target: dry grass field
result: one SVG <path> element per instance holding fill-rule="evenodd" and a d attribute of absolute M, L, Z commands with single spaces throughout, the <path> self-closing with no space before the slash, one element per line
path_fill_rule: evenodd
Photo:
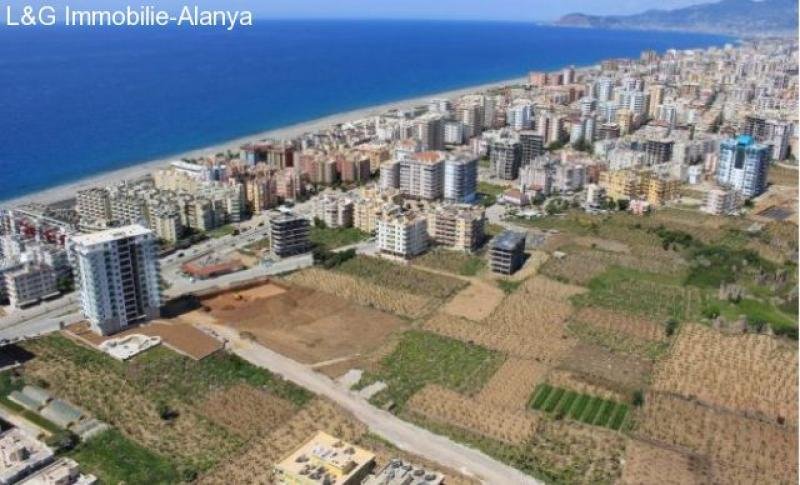
<path fill-rule="evenodd" d="M 579 423 L 573 421 L 542 419 L 538 423 L 532 439 L 525 449 L 527 455 L 535 458 L 539 468 L 551 471 L 548 475 L 557 474 L 551 481 L 555 483 L 587 484 L 615 483 L 621 473 L 622 459 L 625 449 L 626 438 L 618 432 Z"/>
<path fill-rule="evenodd" d="M 281 425 L 298 410 L 291 402 L 245 384 L 239 384 L 229 388 L 216 391 L 205 398 L 198 406 L 200 413 L 213 422 L 225 428 L 229 431 L 249 441 L 269 433 L 275 428 Z"/>
<path fill-rule="evenodd" d="M 797 483 L 798 457 L 797 428 L 783 426 L 719 409 L 715 409 L 690 400 L 661 393 L 648 393 L 645 398 L 645 404 L 637 420 L 636 432 L 671 446 L 680 446 L 705 456 L 711 461 L 715 483 L 764 483 L 787 484 Z"/>
<path fill-rule="evenodd" d="M 704 458 L 695 454 L 682 452 L 677 449 L 664 447 L 636 439 L 628 441 L 624 458 L 625 464 L 619 483 L 621 485 L 640 485 L 653 484 L 676 485 L 703 485 L 711 482 L 711 473 L 708 461 Z"/>
<path fill-rule="evenodd" d="M 400 290 L 389 289 L 369 281 L 347 274 L 315 268 L 311 268 L 288 275 L 285 279 L 289 283 L 314 289 L 339 296 L 359 305 L 375 308 L 387 312 L 410 318 L 418 318 L 431 312 L 438 302 L 435 298 L 428 296 L 423 296 Z"/>
<path fill-rule="evenodd" d="M 356 305 L 337 295 L 298 286 L 288 286 L 278 291 L 270 291 L 267 296 L 255 296 L 251 293 L 235 291 L 225 293 L 203 300 L 203 308 L 182 316 L 185 320 L 191 320 L 194 313 L 201 317 L 209 315 L 219 323 L 247 333 L 263 344 L 278 352 L 305 363 L 312 363 L 345 357 L 369 351 L 378 346 L 394 332 L 404 329 L 406 325 L 400 318 L 374 309 Z M 267 283 L 266 288 L 275 288 L 275 284 Z"/>
<path fill-rule="evenodd" d="M 617 402 L 625 402 L 628 398 L 627 393 L 616 391 L 611 389 L 606 385 L 599 385 L 596 380 L 586 376 L 566 370 L 558 369 L 553 369 L 547 375 L 547 383 L 553 386 L 567 389 Z"/>
<path fill-rule="evenodd" d="M 292 416 L 250 440 L 249 444 L 242 454 L 231 458 L 200 478 L 199 484 L 237 484 L 241 483 L 266 485 L 275 483 L 272 471 L 274 465 L 314 435 L 317 431 L 321 430 L 374 452 L 376 456 L 376 467 L 381 468 L 392 458 L 399 457 L 444 473 L 448 484 L 460 485 L 475 484 L 475 481 L 423 458 L 391 447 L 381 440 L 369 434 L 367 428 L 351 415 L 331 402 L 321 398 L 316 398 Z"/>
<path fill-rule="evenodd" d="M 309 439 L 319 430 L 325 431 L 346 441 L 354 442 L 367 432 L 366 427 L 328 401 L 319 398 L 314 400 L 290 418 L 274 428 L 268 433 L 251 440 L 244 452 L 215 467 L 211 472 L 201 477 L 199 484 L 228 484 L 232 483 L 267 484 L 274 484 L 272 467 L 292 451 Z"/>
<path fill-rule="evenodd" d="M 642 316 L 632 315 L 608 309 L 593 307 L 588 307 L 580 310 L 573 316 L 573 320 L 593 326 L 602 329 L 620 333 L 633 337 L 651 341 L 662 341 L 666 339 L 666 335 L 664 330 L 664 326 L 657 322 Z"/>
<path fill-rule="evenodd" d="M 408 412 L 419 415 L 427 419 L 469 430 L 508 444 L 520 445 L 530 438 L 537 420 L 533 414 L 522 411 L 510 411 L 455 392 L 441 386 L 429 384 L 415 394 L 408 402 L 406 408 Z"/>
<path fill-rule="evenodd" d="M 37 356 L 25 365 L 26 378 L 42 380 L 49 384 L 49 391 L 85 409 L 94 416 L 117 428 L 127 437 L 160 455 L 173 457 L 179 462 L 200 470 L 206 469 L 232 455 L 242 442 L 237 436 L 210 422 L 193 408 L 181 402 L 169 402 L 170 406 L 179 413 L 179 417 L 168 424 L 160 417 L 152 398 L 106 365 L 88 363 L 80 364 L 39 341 L 29 341 L 25 346 Z M 97 352 L 86 348 L 85 352 Z"/>
<path fill-rule="evenodd" d="M 646 386 L 652 366 L 652 362 L 630 355 L 611 352 L 601 347 L 590 344 L 580 343 L 572 348 L 563 358 L 558 365 L 558 369 L 567 371 L 583 376 L 584 380 L 591 382 L 623 395 L 632 393 Z"/>
<path fill-rule="evenodd" d="M 545 366 L 532 360 L 524 360 L 516 358 L 508 358 L 476 396 L 477 400 L 488 405 L 514 410 L 524 410 L 537 383 L 542 381 L 547 371 Z"/>
<path fill-rule="evenodd" d="M 696 399 L 708 404 L 744 413 L 756 413 L 773 422 L 780 420 L 792 425 L 798 425 L 798 354 L 795 346 L 764 335 L 727 335 L 710 328 L 695 324 L 687 324 L 682 329 L 669 357 L 660 363 L 655 374 L 653 390 L 677 394 Z"/>

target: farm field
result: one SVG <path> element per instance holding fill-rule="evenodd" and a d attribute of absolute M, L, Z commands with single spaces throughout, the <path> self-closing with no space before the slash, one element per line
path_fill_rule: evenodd
<path fill-rule="evenodd" d="M 669 446 L 679 446 L 705 457 L 710 461 L 715 483 L 793 483 L 797 482 L 798 458 L 797 431 L 796 426 L 784 426 L 728 411 L 715 409 L 684 398 L 653 392 L 646 394 L 644 407 L 636 420 L 635 434 L 641 434 Z"/>
<path fill-rule="evenodd" d="M 380 370 L 376 373 L 370 373 L 364 376 L 358 386 L 362 387 L 381 380 L 389 387 L 373 397 L 373 401 L 381 403 L 392 402 L 399 410 L 411 396 L 429 383 L 439 384 L 454 391 L 467 395 L 475 394 L 501 365 L 503 360 L 500 354 L 479 346 L 427 332 L 413 330 L 405 333 L 392 353 L 386 356 L 380 363 Z"/>
<path fill-rule="evenodd" d="M 798 421 L 797 405 L 798 397 L 798 355 L 796 349 L 788 344 L 764 335 L 726 335 L 698 324 L 689 324 L 682 329 L 668 358 L 662 360 L 655 373 L 652 389 L 694 398 L 710 405 L 744 413 L 757 413 L 770 421 L 782 421 L 797 427 Z"/>
<path fill-rule="evenodd" d="M 579 307 L 599 307 L 652 318 L 687 320 L 699 318 L 706 299 L 706 294 L 696 287 L 681 286 L 679 281 L 668 276 L 617 267 L 613 267 L 589 281 L 588 285 L 589 291 L 573 300 Z"/>
<path fill-rule="evenodd" d="M 464 341 L 473 341 L 488 348 L 525 359 L 535 356 L 543 362 L 555 360 L 573 345 L 573 341 L 565 337 L 565 322 L 573 310 L 567 298 L 583 291 L 581 288 L 556 282 L 540 276 L 535 276 L 523 281 L 482 323 L 471 322 L 439 312 L 423 323 L 423 328 Z"/>
<path fill-rule="evenodd" d="M 455 275 L 468 276 L 474 276 L 486 270 L 487 264 L 485 257 L 481 255 L 467 254 L 460 252 L 439 248 L 435 248 L 414 260 L 414 265 L 427 267 L 435 270 L 447 272 Z"/>
<path fill-rule="evenodd" d="M 450 315 L 461 317 L 474 321 L 481 321 L 488 317 L 494 310 L 497 306 L 501 304 L 505 295 L 501 289 L 491 284 L 476 278 L 472 278 L 468 286 L 457 293 L 446 303 L 442 307 L 441 311 Z"/>
<path fill-rule="evenodd" d="M 425 459 L 393 448 L 367 433 L 366 427 L 341 408 L 234 356 L 223 352 L 200 361 L 192 360 L 160 346 L 123 363 L 61 336 L 50 336 L 25 343 L 25 348 L 35 356 L 20 369 L 25 379 L 47 387 L 54 395 L 67 399 L 114 427 L 77 447 L 68 454 L 80 462 L 84 471 L 96 474 L 105 483 L 272 483 L 272 466 L 320 429 L 377 452 L 377 466 L 383 466 L 392 458 L 399 456 L 443 472 L 453 484 L 469 484 L 475 482 Z"/>
<path fill-rule="evenodd" d="M 376 347 L 394 332 L 405 328 L 405 323 L 398 317 L 364 306 L 355 305 L 346 299 L 336 295 L 299 286 L 267 283 L 262 291 L 263 295 L 251 293 L 261 287 L 243 291 L 234 290 L 203 299 L 202 308 L 180 317 L 191 322 L 194 315 L 199 317 L 195 321 L 202 323 L 204 318 L 212 317 L 214 322 L 234 328 L 250 336 L 270 348 L 304 363 L 313 363 L 352 355 L 368 351 Z"/>
<path fill-rule="evenodd" d="M 75 451 L 87 470 L 116 483 L 115 478 L 130 471 L 125 467 L 142 466 L 140 473 L 151 473 L 156 483 L 162 481 L 161 477 L 175 476 L 185 479 L 201 475 L 235 454 L 247 440 L 208 418 L 199 404 L 207 394 L 223 391 L 234 386 L 249 386 L 284 402 L 293 409 L 300 407 L 311 398 L 307 392 L 268 373 L 225 353 L 215 355 L 198 362 L 161 347 L 157 347 L 124 363 L 61 336 L 54 335 L 26 342 L 23 348 L 35 356 L 20 369 L 24 379 L 45 386 L 56 396 L 68 400 L 116 429 L 80 446 Z M 113 460 L 108 450 L 130 450 L 130 462 Z"/>
<path fill-rule="evenodd" d="M 661 483 L 669 485 L 701 485 L 711 482 L 711 476 L 710 465 L 707 459 L 695 454 L 683 453 L 674 449 L 659 447 L 646 442 L 634 439 L 630 441 L 626 448 L 624 469 L 619 483 L 626 485 L 634 485 L 646 483 Z"/>
<path fill-rule="evenodd" d="M 393 263 L 379 258 L 363 256 L 358 256 L 347 261 L 336 267 L 335 271 L 344 273 L 376 284 L 389 290 L 400 291 L 441 300 L 445 300 L 468 284 L 457 277 L 431 273 L 410 266 Z"/>
<path fill-rule="evenodd" d="M 418 318 L 432 311 L 440 301 L 430 296 L 417 294 L 406 291 L 389 289 L 373 282 L 340 272 L 315 268 L 309 268 L 284 277 L 284 281 L 299 286 L 338 296 L 358 305 L 370 307 L 407 318 Z"/>
<path fill-rule="evenodd" d="M 613 430 L 620 430 L 625 423 L 629 412 L 629 405 L 558 387 L 554 387 L 547 384 L 540 384 L 530 398 L 530 407 L 535 410 L 585 423 L 585 424 L 609 428 Z"/>

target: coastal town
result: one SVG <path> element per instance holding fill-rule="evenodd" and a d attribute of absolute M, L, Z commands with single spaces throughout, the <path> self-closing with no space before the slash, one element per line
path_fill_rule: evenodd
<path fill-rule="evenodd" d="M 64 200 L 30 201 L 0 210 L 0 483 L 61 484 L 120 483 L 446 484 L 489 483 L 662 483 L 795 483 L 798 469 L 798 90 L 798 40 L 763 37 L 706 49 L 645 51 L 636 59 L 606 59 L 597 65 L 529 73 L 524 80 L 373 114 L 282 139 L 254 139 L 212 154 L 175 159 L 142 176 L 80 189 Z"/>

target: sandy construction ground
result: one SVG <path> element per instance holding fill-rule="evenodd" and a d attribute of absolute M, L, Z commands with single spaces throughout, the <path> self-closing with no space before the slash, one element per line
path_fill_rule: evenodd
<path fill-rule="evenodd" d="M 181 315 L 181 319 L 195 324 L 217 323 L 237 329 L 244 336 L 251 338 L 268 347 L 301 362 L 311 364 L 368 353 L 379 346 L 395 332 L 407 326 L 401 319 L 374 309 L 358 306 L 334 295 L 304 288 L 267 283 L 246 290 L 226 292 L 203 299 L 203 308 Z"/>

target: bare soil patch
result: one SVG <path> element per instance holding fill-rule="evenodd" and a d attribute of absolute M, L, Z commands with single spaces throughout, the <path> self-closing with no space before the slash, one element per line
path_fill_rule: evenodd
<path fill-rule="evenodd" d="M 469 286 L 457 293 L 442 309 L 445 313 L 475 321 L 480 321 L 488 317 L 501 302 L 505 296 L 504 292 L 495 286 L 476 279 L 472 279 Z"/>
<path fill-rule="evenodd" d="M 266 289 L 257 287 L 246 290 L 222 293 L 203 300 L 204 308 L 183 316 L 186 320 L 192 320 L 195 314 L 211 316 L 219 323 L 244 332 L 261 343 L 279 352 L 304 363 L 314 363 L 368 352 L 377 347 L 395 331 L 405 328 L 406 324 L 399 318 L 376 310 L 355 305 L 340 297 L 308 288 L 292 286 L 282 288 L 268 283 Z"/>

